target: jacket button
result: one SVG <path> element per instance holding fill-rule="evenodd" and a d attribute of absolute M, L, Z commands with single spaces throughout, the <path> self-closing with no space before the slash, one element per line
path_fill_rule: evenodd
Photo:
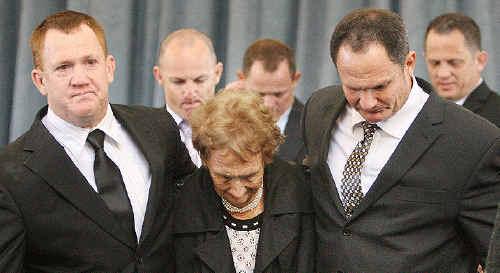
<path fill-rule="evenodd" d="M 352 234 L 351 230 L 347 228 L 346 227 L 343 231 L 343 235 L 346 236 L 351 236 Z"/>

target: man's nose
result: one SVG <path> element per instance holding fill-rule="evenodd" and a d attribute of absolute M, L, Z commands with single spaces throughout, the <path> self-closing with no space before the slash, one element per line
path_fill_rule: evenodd
<path fill-rule="evenodd" d="M 88 71 L 84 66 L 80 65 L 75 65 L 72 70 L 71 81 L 71 85 L 77 86 L 82 85 L 88 84 L 89 82 Z"/>
<path fill-rule="evenodd" d="M 263 98 L 264 104 L 268 109 L 273 110 L 275 103 L 275 99 L 270 95 L 264 95 Z"/>
<path fill-rule="evenodd" d="M 446 65 L 440 65 L 435 69 L 437 69 L 436 73 L 439 78 L 446 78 L 450 76 L 451 74 L 451 68 Z"/>
<path fill-rule="evenodd" d="M 198 92 L 198 88 L 197 84 L 192 81 L 187 81 L 184 86 L 183 93 L 184 97 L 190 97 L 188 98 L 195 96 Z"/>
<path fill-rule="evenodd" d="M 375 93 L 370 90 L 364 90 L 360 92 L 359 103 L 359 104 L 362 110 L 363 109 L 368 110 L 366 109 L 371 109 L 377 105 L 377 99 Z"/>

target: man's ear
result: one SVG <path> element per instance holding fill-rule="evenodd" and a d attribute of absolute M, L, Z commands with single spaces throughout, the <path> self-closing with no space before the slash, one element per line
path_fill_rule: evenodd
<path fill-rule="evenodd" d="M 476 53 L 476 61 L 478 72 L 480 73 L 483 71 L 487 64 L 488 60 L 488 54 L 486 51 L 482 50 Z"/>
<path fill-rule="evenodd" d="M 155 65 L 153 68 L 153 75 L 155 79 L 158 83 L 160 85 L 162 85 L 163 78 L 162 77 L 159 66 Z"/>
<path fill-rule="evenodd" d="M 237 72 L 237 76 L 239 80 L 245 80 L 245 75 L 242 70 L 238 70 Z"/>
<path fill-rule="evenodd" d="M 214 71 L 215 73 L 215 78 L 216 76 L 215 81 L 216 79 L 215 84 L 215 85 L 218 84 L 221 78 L 223 71 L 223 64 L 220 62 L 218 62 L 215 67 Z"/>
<path fill-rule="evenodd" d="M 45 81 L 43 73 L 43 71 L 37 68 L 34 68 L 31 73 L 32 82 L 43 96 L 45 96 L 47 95 L 47 91 L 45 85 Z"/>
<path fill-rule="evenodd" d="M 302 75 L 301 72 L 297 71 L 292 75 L 292 83 L 295 87 L 298 83 L 298 82 L 300 79 Z"/>
<path fill-rule="evenodd" d="M 109 84 L 110 83 L 112 83 L 114 79 L 114 73 L 116 69 L 116 62 L 114 56 L 110 55 L 109 54 L 106 58 L 106 71 Z"/>

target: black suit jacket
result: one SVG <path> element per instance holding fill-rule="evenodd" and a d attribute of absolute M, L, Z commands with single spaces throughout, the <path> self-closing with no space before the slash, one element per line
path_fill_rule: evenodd
<path fill-rule="evenodd" d="M 301 118 L 304 106 L 297 98 L 294 98 L 294 102 L 291 109 L 285 129 L 284 133 L 285 139 L 284 143 L 280 145 L 277 155 L 282 159 L 291 162 L 295 162 L 301 164 L 303 159 L 305 155 L 305 149 L 302 137 L 302 133 L 300 127 Z"/>
<path fill-rule="evenodd" d="M 500 127 L 500 96 L 489 88 L 485 82 L 483 81 L 469 96 L 465 101 L 463 106 L 468 109 L 490 121 L 498 127 Z"/>
<path fill-rule="evenodd" d="M 302 171 L 302 167 L 290 165 L 275 158 L 273 163 L 265 167 L 264 188 L 265 208 L 263 215 L 254 272 L 313 272 L 314 258 L 314 231 L 310 189 Z M 222 217 L 223 209 L 220 199 L 214 190 L 211 178 L 207 169 L 203 167 L 186 180 L 176 203 L 175 216 L 175 234 L 176 272 L 235 272 L 229 241 Z"/>
<path fill-rule="evenodd" d="M 113 113 L 139 147 L 148 163 L 152 177 L 147 207 L 140 241 L 126 235 L 103 201 L 91 187 L 60 145 L 42 124 L 41 119 L 46 113 L 47 106 L 40 111 L 30 130 L 0 152 L 0 272 L 151 272 L 169 271 L 173 266 L 171 246 L 171 229 L 167 226 L 170 220 L 175 188 L 174 180 L 191 172 L 194 168 L 180 140 L 174 124 L 170 117 L 163 112 L 149 108 L 112 105 Z"/>
<path fill-rule="evenodd" d="M 314 93 L 306 105 L 304 119 L 304 138 L 308 155 L 308 161 L 311 166 L 311 184 L 316 215 L 317 247 L 317 272 L 449 272 L 475 272 L 478 265 L 486 256 L 497 203 L 500 198 L 500 130 L 487 121 L 452 103 L 444 101 L 432 91 L 424 106 L 412 124 L 350 219 L 346 219 L 339 195 L 327 164 L 327 157 L 332 134 L 339 114 L 344 111 L 346 103 L 341 87 L 328 87 Z"/>
<path fill-rule="evenodd" d="M 490 246 L 486 266 L 486 271 L 489 273 L 493 273 L 500 272 L 500 203 L 499 203 L 493 231 L 490 242 Z"/>

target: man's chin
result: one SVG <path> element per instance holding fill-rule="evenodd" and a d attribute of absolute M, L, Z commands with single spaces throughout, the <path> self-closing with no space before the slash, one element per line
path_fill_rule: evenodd
<path fill-rule="evenodd" d="M 373 112 L 365 112 L 361 113 L 362 117 L 367 121 L 370 123 L 375 123 L 380 122 L 388 118 L 389 118 L 389 116 L 386 110 L 385 111 Z"/>
<path fill-rule="evenodd" d="M 456 100 L 457 95 L 456 95 L 457 93 L 455 89 L 438 89 L 438 93 L 440 97 L 450 100 Z"/>

